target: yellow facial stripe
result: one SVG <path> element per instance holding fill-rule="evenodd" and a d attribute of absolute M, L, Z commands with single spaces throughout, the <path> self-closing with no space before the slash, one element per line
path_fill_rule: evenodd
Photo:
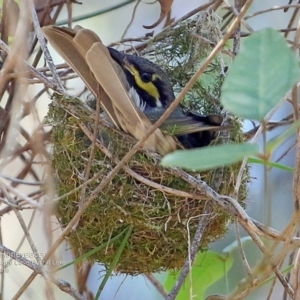
<path fill-rule="evenodd" d="M 157 105 L 157 106 L 161 106 L 161 103 L 159 97 L 159 92 L 155 85 L 151 82 L 154 81 L 158 78 L 160 78 L 157 74 L 153 74 L 152 77 L 152 81 L 149 82 L 145 83 L 141 78 L 138 70 L 132 65 L 131 65 L 127 67 L 130 72 L 131 72 L 135 79 L 135 81 L 138 86 L 149 94 L 156 99 Z"/>

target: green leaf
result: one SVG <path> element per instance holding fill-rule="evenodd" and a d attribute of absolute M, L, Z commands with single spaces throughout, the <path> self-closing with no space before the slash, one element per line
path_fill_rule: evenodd
<path fill-rule="evenodd" d="M 103 279 L 102 280 L 97 292 L 96 297 L 95 295 L 95 300 L 98 300 L 108 280 L 112 274 L 118 263 L 122 253 L 123 252 L 128 241 L 130 237 L 133 230 L 133 226 L 131 225 L 126 228 L 126 233 L 115 255 L 113 260 L 110 265 Z"/>
<path fill-rule="evenodd" d="M 271 167 L 287 171 L 292 172 L 294 172 L 294 168 L 281 164 L 270 161 L 268 161 L 258 158 L 248 158 L 248 162 L 250 163 L 254 163 L 266 165 L 270 167 Z"/>
<path fill-rule="evenodd" d="M 102 244 L 91 250 L 80 256 L 74 260 L 69 263 L 68 263 L 57 269 L 57 271 L 63 269 L 81 262 L 87 259 L 94 254 L 103 249 L 107 247 L 117 240 L 124 234 L 128 231 L 128 227 L 126 227 L 123 231 L 118 234 L 110 239 L 110 240 Z"/>
<path fill-rule="evenodd" d="M 268 28 L 256 32 L 249 37 L 245 39 L 241 46 L 240 51 L 229 70 L 222 88 L 222 103 L 224 107 L 236 115 L 244 118 L 257 120 L 261 121 L 272 108 L 274 108 L 292 87 L 300 77 L 298 62 L 295 56 L 288 47 L 286 42 L 280 33 L 273 29 Z"/>
<path fill-rule="evenodd" d="M 175 151 L 167 155 L 162 159 L 161 164 L 164 166 L 177 167 L 181 167 L 190 170 L 194 171 L 198 170 L 205 170 L 225 165 L 229 165 L 242 160 L 246 157 L 254 155 L 259 152 L 258 145 L 254 144 L 231 144 L 212 146 L 198 149 L 186 150 L 181 150 Z"/>
<path fill-rule="evenodd" d="M 207 251 L 198 254 L 195 260 L 194 264 L 192 268 L 192 274 L 193 300 L 200 300 L 204 299 L 205 293 L 208 287 L 210 286 L 221 278 L 225 277 L 226 273 L 231 269 L 233 263 L 233 259 L 231 255 L 222 256 L 217 253 L 211 251 Z M 175 300 L 182 300 L 191 299 L 190 294 L 190 285 L 189 275 Z M 167 291 L 171 291 L 180 273 L 179 271 L 175 273 L 169 274 L 165 282 L 164 286 Z"/>

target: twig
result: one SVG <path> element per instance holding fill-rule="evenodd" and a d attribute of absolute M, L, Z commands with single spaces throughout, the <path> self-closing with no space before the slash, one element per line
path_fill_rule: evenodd
<path fill-rule="evenodd" d="M 291 28 L 294 22 L 298 16 L 299 9 L 300 7 L 296 7 L 293 11 L 293 13 L 287 26 L 287 28 Z M 288 30 L 284 35 L 285 38 L 287 38 L 290 32 Z M 298 0 L 298 4 L 299 2 L 299 0 Z M 296 37 L 295 37 L 296 39 L 298 38 Z M 298 45 L 298 42 L 297 43 Z"/>
<path fill-rule="evenodd" d="M 296 8 L 300 8 L 300 4 L 288 4 L 290 5 L 276 6 L 275 6 L 271 8 L 259 11 L 245 17 L 245 21 L 246 20 L 255 16 L 269 12 L 277 10 L 283 10 L 283 9 L 295 7 Z"/>
<path fill-rule="evenodd" d="M 295 210 L 293 219 L 298 223 L 300 219 L 300 131 L 298 127 L 297 141 L 296 156 L 296 160 L 294 170 L 293 186 L 294 204 L 294 208 Z M 299 250 L 297 250 L 297 254 L 296 256 L 294 269 L 292 273 L 292 278 L 294 285 L 296 300 L 300 296 L 299 277 L 299 267 L 300 263 Z M 299 120 L 299 116 L 298 93 L 296 85 L 293 89 L 292 96 L 293 116 L 295 121 Z M 300 31 L 300 20 L 298 23 L 297 30 L 295 34 L 294 45 L 295 45 L 294 50 L 299 47 Z"/>
<path fill-rule="evenodd" d="M 211 211 L 212 213 L 212 208 L 211 203 L 210 204 L 209 202 L 207 206 L 203 212 L 203 216 L 200 216 L 200 218 L 190 249 L 188 256 L 183 266 L 180 274 L 173 288 L 166 298 L 166 300 L 175 300 L 187 276 L 190 271 L 190 267 L 193 262 L 198 251 L 199 246 L 200 246 L 203 235 L 209 223 L 210 217 Z"/>
<path fill-rule="evenodd" d="M 202 200 L 205 198 L 202 195 L 189 193 L 184 191 L 176 190 L 176 189 L 165 186 L 152 181 L 142 176 L 135 172 L 130 168 L 125 165 L 124 164 L 123 168 L 125 172 L 140 182 L 145 184 L 146 185 L 154 188 L 168 194 L 186 198 Z M 101 143 L 97 140 L 95 143 L 96 147 L 104 153 L 107 157 L 111 159 L 117 164 L 120 162 L 117 158 L 113 156 L 111 152 Z M 93 135 L 83 122 L 79 122 L 78 124 L 87 137 L 91 140 Z M 65 195 L 61 196 L 65 198 Z"/>
<path fill-rule="evenodd" d="M 91 170 L 93 161 L 95 156 L 96 142 L 98 136 L 100 117 L 100 101 L 96 101 L 96 116 L 94 120 L 94 131 L 92 137 L 91 135 L 91 140 L 92 144 L 90 148 L 88 161 L 85 168 L 85 180 L 83 181 L 87 181 L 90 175 Z M 80 210 L 83 202 L 84 202 L 85 198 L 86 186 L 84 186 L 80 192 L 78 209 Z"/>
<path fill-rule="evenodd" d="M 280 251 L 276 251 L 277 246 L 278 248 L 279 243 L 277 240 L 267 253 L 264 248 L 264 245 L 257 244 L 262 251 L 265 255 L 260 264 L 256 268 L 258 274 L 264 274 L 259 280 L 255 280 L 255 282 L 250 283 L 251 278 L 248 279 L 248 283 L 247 288 L 249 291 L 254 288 L 267 276 L 269 276 L 271 271 L 274 271 L 279 280 L 282 284 L 285 290 L 290 296 L 294 300 L 294 292 L 284 276 L 281 273 L 278 266 L 282 262 L 286 255 L 291 249 L 291 241 L 295 226 L 295 222 L 293 221 L 288 225 L 284 231 L 286 235 L 286 239 L 284 240 L 284 244 Z M 239 290 L 235 294 L 243 295 L 241 294 L 247 295 L 247 293 L 245 294 Z M 265 272 L 259 272 L 263 268 Z M 279 253 L 276 258 L 275 253 Z M 240 299 L 240 297 L 237 297 L 233 299 Z"/>
<path fill-rule="evenodd" d="M 300 252 L 298 248 L 296 251 L 296 254 L 294 266 L 292 272 L 293 288 L 294 286 L 295 292 L 295 299 L 299 299 L 300 293 L 299 285 L 300 267 Z"/>
<path fill-rule="evenodd" d="M 163 297 L 166 299 L 168 295 L 168 294 L 165 290 L 162 285 L 153 275 L 149 273 L 150 274 L 146 273 L 148 274 L 144 274 L 144 275 L 152 284 L 162 296 Z"/>
<path fill-rule="evenodd" d="M 119 41 L 115 42 L 113 42 L 107 45 L 108 47 L 119 46 L 121 44 L 136 42 L 146 42 L 151 39 L 150 38 L 149 36 L 140 36 L 142 37 L 130 38 L 124 38 Z"/>
<path fill-rule="evenodd" d="M 241 256 L 242 260 L 243 263 L 245 268 L 248 275 L 248 276 L 252 276 L 252 271 L 247 259 L 247 258 L 244 251 L 240 236 L 238 224 L 237 218 L 235 218 L 234 223 L 235 227 L 236 237 L 238 245 L 239 252 Z"/>
<path fill-rule="evenodd" d="M 11 258 L 19 263 L 20 263 L 34 271 L 35 273 L 40 274 L 42 275 L 41 268 L 41 266 L 23 257 L 21 253 L 17 253 L 7 248 L 1 244 L 0 245 L 0 252 Z M 49 274 L 48 275 L 49 279 L 59 288 L 63 291 L 71 296 L 75 299 L 81 300 L 85 300 L 85 298 L 76 291 L 69 283 L 64 280 L 60 279 L 56 279 L 56 278 Z"/>
<path fill-rule="evenodd" d="M 277 277 L 275 277 L 272 281 L 271 287 L 270 287 L 268 295 L 266 300 L 270 300 L 273 298 L 271 298 L 275 288 L 275 286 L 277 282 Z M 280 267 L 278 268 L 281 268 L 283 263 L 283 261 L 280 263 Z M 287 294 L 286 290 L 284 288 L 285 293 Z"/>
<path fill-rule="evenodd" d="M 204 37 L 201 36 L 195 33 L 191 33 L 191 36 L 195 37 L 208 44 L 213 47 L 216 45 L 215 42 L 213 42 Z M 231 52 L 227 50 L 223 49 L 222 48 L 221 52 L 228 55 L 229 57 L 234 58 L 234 54 Z"/>
<path fill-rule="evenodd" d="M 49 51 L 47 47 L 46 41 L 42 32 L 34 5 L 32 0 L 22 0 L 27 4 L 27 8 L 30 12 L 32 19 L 35 32 L 39 41 L 48 65 L 56 84 L 56 90 L 61 93 L 66 93 L 66 92 L 62 83 L 59 77 L 51 56 Z"/>
<path fill-rule="evenodd" d="M 297 150 L 295 167 L 294 180 L 293 185 L 294 183 L 294 198 L 295 212 L 297 216 L 298 222 L 300 218 L 299 212 L 300 206 L 300 131 L 298 128 L 297 145 Z M 297 86 L 295 86 L 292 91 L 292 96 L 293 116 L 295 121 L 299 120 L 299 110 L 298 97 Z M 300 34 L 300 21 L 298 21 L 298 23 L 297 30 L 295 34 L 294 45 L 295 45 L 294 50 L 298 49 L 299 44 Z"/>
<path fill-rule="evenodd" d="M 22 215 L 19 211 L 18 209 L 13 208 L 13 210 L 20 224 L 26 238 L 28 242 L 36 260 L 38 265 L 40 266 L 40 271 L 46 283 L 47 291 L 47 293 L 50 299 L 55 299 L 54 293 L 52 288 L 50 284 L 50 280 L 49 275 L 45 268 L 39 255 L 39 253 L 32 239 L 27 226 L 26 225 L 24 219 Z M 15 204 L 15 200 L 7 193 L 5 189 L 2 189 L 2 190 L 11 203 Z"/>
<path fill-rule="evenodd" d="M 141 0 L 138 0 L 135 5 L 133 11 L 131 15 L 131 19 L 125 29 L 121 37 L 121 39 L 125 39 L 124 38 L 128 30 L 132 24 L 135 16 L 138 5 L 141 3 Z"/>
<path fill-rule="evenodd" d="M 214 6 L 214 10 L 215 9 L 222 4 L 222 0 L 218 0 L 214 2 L 213 1 L 206 3 L 196 8 L 185 15 L 164 28 L 159 34 L 154 37 L 156 42 L 164 38 L 166 33 L 168 33 L 169 32 L 171 28 L 173 28 L 179 23 L 189 18 L 199 12 L 208 8 L 212 6 Z M 149 40 L 139 44 L 135 49 L 143 49 L 147 46 L 150 41 L 151 43 L 151 39 L 149 39 Z M 120 41 L 116 43 L 120 43 L 123 41 Z"/>
<path fill-rule="evenodd" d="M 270 122 L 266 123 L 266 131 L 271 131 L 279 127 L 289 125 L 293 123 L 294 122 L 292 116 L 290 115 L 288 119 L 284 118 L 282 120 L 274 122 Z M 259 125 L 256 125 L 255 127 L 248 131 L 244 133 L 244 135 L 247 139 L 251 139 L 260 127 L 260 123 Z"/>
<path fill-rule="evenodd" d="M 133 2 L 135 2 L 135 0 L 128 0 L 121 3 L 119 3 L 108 8 L 107 8 L 89 13 L 81 15 L 72 19 L 72 22 L 78 22 L 84 20 L 86 21 L 87 19 L 107 13 L 127 5 Z M 69 20 L 67 19 L 56 22 L 57 26 L 62 26 L 60 25 L 68 24 Z M 82 4 L 81 3 L 81 2 L 70 0 L 74 3 Z M 64 0 L 63 2 L 64 4 L 66 0 Z"/>
<path fill-rule="evenodd" d="M 55 90 L 56 85 L 53 83 L 45 76 L 36 69 L 34 68 L 28 63 L 24 60 L 23 61 L 23 62 L 27 67 L 32 75 L 36 77 L 48 87 L 54 90 Z M 0 48 L 8 54 L 11 52 L 11 51 L 7 45 L 0 39 Z M 10 76 L 12 76 L 11 74 Z"/>
<path fill-rule="evenodd" d="M 16 196 L 23 200 L 31 205 L 36 208 L 41 208 L 42 206 L 41 204 L 36 201 L 33 200 L 29 197 L 18 190 L 7 184 L 3 181 L 0 181 L 0 186 L 3 186 L 3 188 L 9 191 L 15 195 Z"/>
<path fill-rule="evenodd" d="M 72 28 L 72 21 L 73 17 L 72 2 L 71 0 L 67 0 L 66 3 L 67 12 L 68 18 L 67 16 L 68 22 L 68 27 L 71 28 Z"/>
<path fill-rule="evenodd" d="M 0 177 L 7 179 L 13 182 L 26 185 L 37 186 L 37 185 L 39 186 L 43 184 L 43 182 L 37 181 L 32 182 L 30 181 L 20 179 L 16 178 L 3 174 L 0 173 Z"/>
<path fill-rule="evenodd" d="M 196 181 L 195 186 L 199 188 L 203 192 L 211 199 L 215 201 L 219 205 L 232 214 L 238 217 L 240 223 L 252 238 L 253 240 L 258 246 L 264 254 L 266 254 L 266 250 L 264 245 L 258 237 L 257 234 L 261 235 L 261 233 L 251 220 L 243 209 L 238 203 L 237 201 L 229 197 L 221 196 L 219 195 L 213 190 L 204 182 L 199 182 L 199 180 L 193 179 Z M 270 262 L 274 269 L 273 269 L 280 281 L 281 281 L 288 292 L 291 296 L 294 293 L 276 266 L 273 259 L 269 258 Z M 260 283 L 262 279 L 261 280 L 255 279 L 249 286 L 253 287 L 252 288 Z M 241 299 L 247 295 L 246 289 L 245 292 L 241 294 L 237 299 Z M 288 244 L 293 240 L 287 241 L 289 238 L 284 240 Z M 292 247 L 297 247 L 295 243 Z M 194 184 L 192 182 L 192 178 L 190 184 Z M 281 253 L 283 256 L 283 251 Z M 251 290 L 251 288 L 248 289 Z"/>

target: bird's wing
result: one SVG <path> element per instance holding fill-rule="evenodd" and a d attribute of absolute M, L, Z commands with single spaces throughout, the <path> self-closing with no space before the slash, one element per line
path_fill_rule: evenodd
<path fill-rule="evenodd" d="M 142 118 L 137 108 L 135 107 L 121 81 L 119 73 L 116 72 L 115 67 L 107 49 L 101 42 L 96 42 L 98 43 L 94 43 L 86 53 L 86 60 L 94 76 L 97 81 L 103 88 L 113 102 L 116 107 L 121 111 L 125 119 L 130 119 L 135 124 L 142 122 Z M 116 101 L 112 100 L 116 98 Z"/>
<path fill-rule="evenodd" d="M 66 27 L 47 26 L 43 27 L 43 31 L 46 37 L 52 46 L 64 59 L 72 68 L 82 79 L 85 83 L 88 88 L 94 95 L 96 98 L 101 92 L 101 88 L 95 79 L 86 61 L 85 56 L 85 50 L 83 46 L 87 46 L 99 41 L 101 40 L 95 34 L 93 35 L 87 36 L 85 40 L 80 40 L 82 47 L 78 47 L 78 33 L 82 28 L 76 26 L 76 31 Z M 103 108 L 109 117 L 112 123 L 119 129 L 119 124 L 117 123 L 115 114 L 110 100 L 104 92 L 102 95 L 101 100 Z"/>
<path fill-rule="evenodd" d="M 222 115 L 202 115 L 194 113 L 190 113 L 185 116 L 179 109 L 172 112 L 168 119 L 163 123 L 160 129 L 169 133 L 176 136 L 180 136 L 197 132 L 206 131 L 221 131 L 233 129 L 233 125 L 222 125 L 223 119 Z M 154 124 L 164 111 L 158 112 L 157 110 L 154 112 L 146 112 L 147 117 Z"/>
<path fill-rule="evenodd" d="M 137 139 L 141 139 L 152 124 L 143 113 L 139 111 L 135 104 L 131 101 L 125 88 L 122 79 L 124 73 L 121 69 L 116 71 L 117 66 L 111 58 L 107 49 L 96 34 L 89 30 L 76 25 L 75 30 L 53 26 L 45 26 L 43 30 L 47 38 L 55 49 L 78 74 L 98 99 L 101 93 L 101 102 L 104 109 L 114 124 L 121 127 L 126 132 L 127 132 Z M 163 134 L 158 128 L 145 142 L 146 146 L 163 154 L 173 151 L 177 148 L 175 140 L 170 136 Z M 107 96 L 103 98 L 103 93 Z"/>
<path fill-rule="evenodd" d="M 168 132 L 173 135 L 178 136 L 204 131 L 221 131 L 233 129 L 233 126 L 229 125 L 224 125 L 220 126 L 214 125 L 210 125 L 206 123 L 202 122 L 196 121 L 190 117 L 186 117 L 179 120 L 168 120 L 159 128 L 164 131 Z"/>

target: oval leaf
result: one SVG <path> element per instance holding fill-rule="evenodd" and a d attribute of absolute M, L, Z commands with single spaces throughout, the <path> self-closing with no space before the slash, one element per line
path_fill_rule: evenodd
<path fill-rule="evenodd" d="M 211 251 L 206 251 L 198 254 L 192 267 L 192 273 L 191 277 L 192 279 L 193 295 L 190 295 L 190 277 L 188 276 L 176 299 L 181 300 L 191 299 L 198 300 L 204 299 L 205 293 L 208 287 L 209 287 L 220 279 L 225 277 L 227 273 L 233 265 L 233 257 L 230 255 L 223 256 Z M 180 270 L 179 272 L 169 274 L 164 285 L 164 286 L 167 291 L 171 291 L 177 280 L 180 274 Z"/>
<path fill-rule="evenodd" d="M 244 118 L 257 120 L 261 121 L 272 108 L 277 105 L 280 101 L 296 82 L 300 75 L 298 62 L 295 56 L 288 47 L 286 42 L 280 33 L 273 29 L 268 28 L 256 32 L 245 40 L 241 46 L 240 51 L 229 70 L 222 88 L 222 103 L 224 107 L 236 115 Z"/>
<path fill-rule="evenodd" d="M 161 161 L 161 165 L 166 166 L 175 167 L 179 167 L 190 170 L 195 171 L 205 170 L 213 168 L 231 164 L 242 160 L 246 157 L 258 154 L 259 150 L 258 145 L 254 144 L 248 144 L 231 144 L 212 146 L 198 149 L 186 150 L 179 150 L 171 153 L 165 156 Z"/>

